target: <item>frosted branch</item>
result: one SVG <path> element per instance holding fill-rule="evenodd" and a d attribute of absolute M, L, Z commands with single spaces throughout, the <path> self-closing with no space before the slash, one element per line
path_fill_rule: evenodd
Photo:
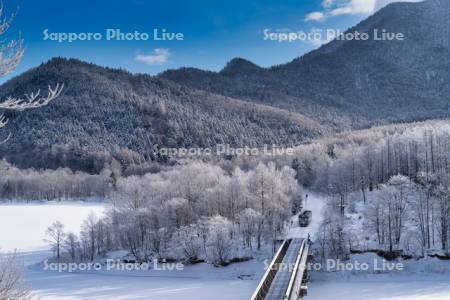
<path fill-rule="evenodd" d="M 60 95 L 64 87 L 64 84 L 60 85 L 59 82 L 53 89 L 50 85 L 48 88 L 48 93 L 46 97 L 40 97 L 40 89 L 36 93 L 26 94 L 24 98 L 8 97 L 5 101 L 0 103 L 0 109 L 13 110 L 22 111 L 26 109 L 37 108 L 45 106 Z"/>
<path fill-rule="evenodd" d="M 4 76 L 10 73 L 15 70 L 21 61 L 24 55 L 23 40 L 20 38 L 16 40 L 12 40 L 4 45 L 2 40 L 0 42 L 0 76 Z M 10 18 L 3 17 L 3 4 L 0 0 L 0 37 L 9 29 L 13 19 L 15 15 L 13 14 Z"/>

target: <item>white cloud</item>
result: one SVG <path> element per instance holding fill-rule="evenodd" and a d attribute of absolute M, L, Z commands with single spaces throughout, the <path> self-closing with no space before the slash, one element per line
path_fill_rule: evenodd
<path fill-rule="evenodd" d="M 376 11 L 393 2 L 418 2 L 423 0 L 323 0 L 322 3 L 323 11 L 318 11 L 310 13 L 305 17 L 305 21 L 322 21 L 326 19 L 326 18 L 343 15 L 369 15 L 375 13 Z M 309 16 L 319 16 L 320 14 L 323 18 L 317 19 L 312 18 Z"/>
<path fill-rule="evenodd" d="M 167 63 L 169 60 L 170 54 L 171 56 L 169 49 L 157 48 L 158 49 L 154 49 L 153 53 L 145 55 L 146 54 L 137 54 L 135 58 L 136 61 L 149 65 L 159 65 Z"/>
<path fill-rule="evenodd" d="M 373 13 L 375 9 L 375 4 L 377 0 L 352 0 L 344 2 L 339 6 L 334 6 L 334 8 L 328 13 L 332 16 L 344 15 L 349 14 L 353 15 L 357 14 L 366 15 Z"/>
<path fill-rule="evenodd" d="M 325 15 L 321 12 L 313 12 L 306 15 L 305 20 L 306 21 L 321 21 L 325 20 Z"/>

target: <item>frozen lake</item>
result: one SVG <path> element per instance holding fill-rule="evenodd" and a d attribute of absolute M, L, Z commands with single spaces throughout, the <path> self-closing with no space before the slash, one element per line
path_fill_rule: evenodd
<path fill-rule="evenodd" d="M 448 278 L 433 278 L 427 279 L 423 278 L 417 279 L 416 278 L 406 279 L 384 277 L 384 278 L 369 280 L 355 280 L 332 282 L 314 282 L 309 285 L 309 294 L 306 300 L 326 300 L 328 299 L 363 300 L 450 300 L 450 286 Z"/>
<path fill-rule="evenodd" d="M 249 300 L 258 282 L 251 280 L 209 278 L 203 277 L 199 278 L 160 276 L 148 276 L 109 274 L 87 274 L 65 273 L 35 271 L 29 268 L 26 273 L 27 282 L 32 286 L 33 290 L 39 294 L 43 300 L 109 300 L 150 300 L 174 300 L 178 299 L 201 300 L 221 299 L 226 300 Z"/>
<path fill-rule="evenodd" d="M 47 202 L 43 203 L 28 204 L 24 203 L 0 204 L 0 226 L 1 230 L 0 241 L 0 251 L 7 252 L 16 250 L 19 251 L 26 251 L 48 249 L 48 244 L 44 241 L 46 229 L 55 221 L 59 221 L 65 225 L 65 231 L 72 231 L 76 233 L 80 231 L 81 225 L 90 213 L 94 213 L 99 216 L 105 211 L 105 204 L 99 203 L 71 202 Z"/>

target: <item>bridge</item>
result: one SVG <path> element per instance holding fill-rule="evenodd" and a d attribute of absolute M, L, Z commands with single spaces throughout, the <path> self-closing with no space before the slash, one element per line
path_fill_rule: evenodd
<path fill-rule="evenodd" d="M 251 299 L 252 300 L 295 300 L 302 299 L 307 293 L 307 288 L 306 284 L 308 279 L 307 269 L 307 265 L 309 249 L 310 244 L 309 239 L 297 238 L 293 238 L 284 240 L 274 257 Z"/>

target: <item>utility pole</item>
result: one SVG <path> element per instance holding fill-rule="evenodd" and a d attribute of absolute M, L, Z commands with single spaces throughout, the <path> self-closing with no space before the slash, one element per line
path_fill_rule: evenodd
<path fill-rule="evenodd" d="M 345 206 L 345 204 L 344 195 L 340 194 L 339 204 L 337 205 L 340 209 L 341 218 L 342 217 L 344 217 L 345 209 L 346 204 Z"/>

